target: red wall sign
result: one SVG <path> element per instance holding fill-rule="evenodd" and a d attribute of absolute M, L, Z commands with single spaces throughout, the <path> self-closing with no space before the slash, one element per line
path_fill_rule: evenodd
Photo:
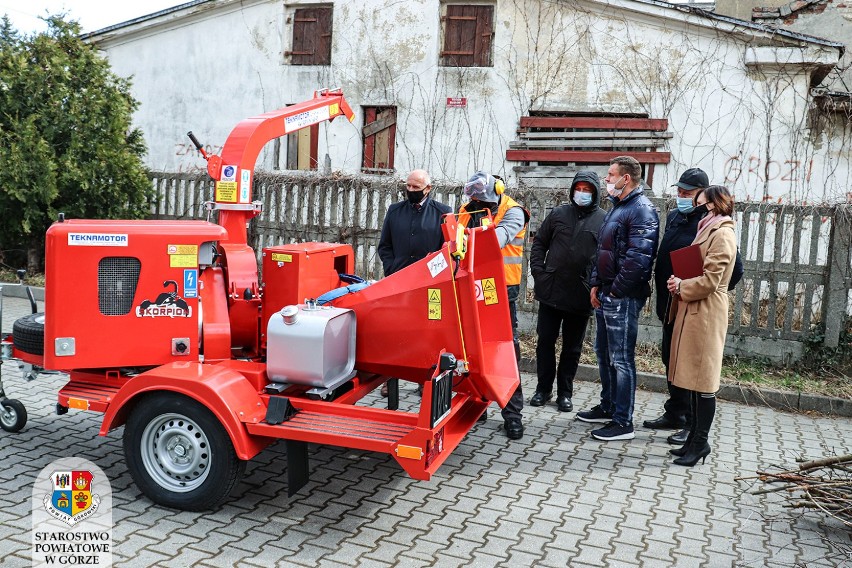
<path fill-rule="evenodd" d="M 467 105 L 467 101 L 466 97 L 448 97 L 446 105 L 449 108 L 465 108 Z"/>

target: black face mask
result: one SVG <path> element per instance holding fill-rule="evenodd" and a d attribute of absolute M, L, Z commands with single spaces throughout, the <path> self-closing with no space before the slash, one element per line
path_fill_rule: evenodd
<path fill-rule="evenodd" d="M 708 205 L 707 203 L 701 205 L 697 205 L 694 210 L 694 213 L 698 215 L 701 218 L 705 217 L 709 212 Z"/>
<path fill-rule="evenodd" d="M 415 204 L 420 203 L 423 199 L 425 194 L 423 190 L 418 191 L 407 191 L 407 197 L 410 203 Z"/>

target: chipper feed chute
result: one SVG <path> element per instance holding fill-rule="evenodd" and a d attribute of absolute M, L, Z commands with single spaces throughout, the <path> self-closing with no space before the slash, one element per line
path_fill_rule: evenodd
<path fill-rule="evenodd" d="M 419 382 L 429 379 L 440 351 L 444 349 L 467 363 L 469 373 L 458 379 L 454 390 L 504 406 L 518 385 L 519 377 L 513 343 L 502 257 L 494 230 L 478 229 L 466 230 L 466 254 L 459 260 L 453 253 L 456 242 L 447 243 L 442 250 L 356 293 L 343 296 L 333 301 L 333 305 L 354 310 L 357 316 L 356 369 Z"/>

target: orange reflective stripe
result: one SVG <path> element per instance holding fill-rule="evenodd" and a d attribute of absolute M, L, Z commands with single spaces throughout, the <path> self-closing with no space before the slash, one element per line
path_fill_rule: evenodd
<path fill-rule="evenodd" d="M 521 284 L 522 270 L 523 242 L 527 228 L 525 224 L 521 231 L 504 246 L 501 250 L 504 260 L 504 274 L 507 285 L 517 285 Z M 509 196 L 504 195 L 495 218 L 495 224 L 499 222 L 512 207 L 522 207 Z"/>

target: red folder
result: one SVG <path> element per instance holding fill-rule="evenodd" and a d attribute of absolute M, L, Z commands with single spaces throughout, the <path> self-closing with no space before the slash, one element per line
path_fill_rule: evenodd
<path fill-rule="evenodd" d="M 674 276 L 683 280 L 701 276 L 704 274 L 703 267 L 703 258 L 698 244 L 694 244 L 689 246 L 669 252 Z"/>

